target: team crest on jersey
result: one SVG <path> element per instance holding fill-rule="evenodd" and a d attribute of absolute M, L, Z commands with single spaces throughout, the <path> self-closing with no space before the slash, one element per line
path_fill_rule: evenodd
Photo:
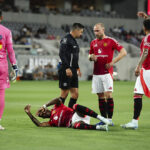
<path fill-rule="evenodd" d="M 54 109 L 52 112 L 52 115 L 55 114 L 56 111 Z"/>
<path fill-rule="evenodd" d="M 109 44 L 105 43 L 103 45 L 104 47 L 108 47 L 106 46 Z"/>

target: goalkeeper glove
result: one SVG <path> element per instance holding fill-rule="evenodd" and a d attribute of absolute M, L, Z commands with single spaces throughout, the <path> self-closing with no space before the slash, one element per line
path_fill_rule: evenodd
<path fill-rule="evenodd" d="M 12 78 L 10 79 L 15 82 L 17 77 L 18 69 L 17 65 L 15 64 L 16 65 L 12 65 L 12 69 L 13 69 L 11 73 Z"/>

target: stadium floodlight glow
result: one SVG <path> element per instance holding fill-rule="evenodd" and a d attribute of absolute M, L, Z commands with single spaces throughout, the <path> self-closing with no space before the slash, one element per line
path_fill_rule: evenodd
<path fill-rule="evenodd" d="M 147 14 L 150 15 L 150 0 L 148 0 L 147 7 Z"/>

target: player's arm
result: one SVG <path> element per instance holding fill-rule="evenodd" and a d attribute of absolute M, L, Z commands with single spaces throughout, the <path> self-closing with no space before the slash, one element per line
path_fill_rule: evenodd
<path fill-rule="evenodd" d="M 94 53 L 93 46 L 91 45 L 93 45 L 91 41 L 90 48 L 90 49 L 88 57 L 89 61 L 95 61 L 96 63 L 97 59 L 96 55 L 94 55 Z"/>
<path fill-rule="evenodd" d="M 127 53 L 125 49 L 126 48 L 122 48 L 119 53 L 117 57 L 115 57 L 111 63 L 106 64 L 106 68 L 108 69 L 112 67 L 113 65 L 114 64 L 118 62 L 120 60 L 125 56 L 127 55 Z"/>
<path fill-rule="evenodd" d="M 145 19 L 148 19 L 150 17 L 144 12 L 141 11 L 137 13 L 137 16 Z"/>
<path fill-rule="evenodd" d="M 17 76 L 18 70 L 18 66 L 17 68 L 16 62 L 15 53 L 13 49 L 12 36 L 11 32 L 12 31 L 8 32 L 8 34 L 6 38 L 6 47 L 8 54 L 9 59 L 11 64 L 12 64 L 12 67 L 13 71 L 11 73 L 11 78 L 12 76 L 11 80 L 14 81 L 15 81 Z"/>
<path fill-rule="evenodd" d="M 56 98 L 50 101 L 46 104 L 43 105 L 44 108 L 51 106 L 52 105 L 56 105 L 54 104 L 59 105 L 62 103 L 60 99 L 61 98 Z"/>
<path fill-rule="evenodd" d="M 48 127 L 51 125 L 47 122 L 42 122 L 42 123 L 38 120 L 36 120 L 38 119 L 34 117 L 30 111 L 31 106 L 29 105 L 27 105 L 27 107 L 26 105 L 24 109 L 27 114 L 34 124 L 39 127 Z"/>
<path fill-rule="evenodd" d="M 135 76 L 138 76 L 140 73 L 141 68 L 143 63 L 147 57 L 148 53 L 148 49 L 144 49 L 139 61 L 137 66 L 135 70 Z"/>

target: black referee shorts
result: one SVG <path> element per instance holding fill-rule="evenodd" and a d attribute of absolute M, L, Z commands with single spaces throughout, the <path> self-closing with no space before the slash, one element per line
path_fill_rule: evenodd
<path fill-rule="evenodd" d="M 60 67 L 59 72 L 58 70 L 59 82 L 59 88 L 63 89 L 78 88 L 78 79 L 77 70 L 73 68 L 71 69 L 73 76 L 71 77 L 66 76 L 66 69 L 64 69 Z"/>

